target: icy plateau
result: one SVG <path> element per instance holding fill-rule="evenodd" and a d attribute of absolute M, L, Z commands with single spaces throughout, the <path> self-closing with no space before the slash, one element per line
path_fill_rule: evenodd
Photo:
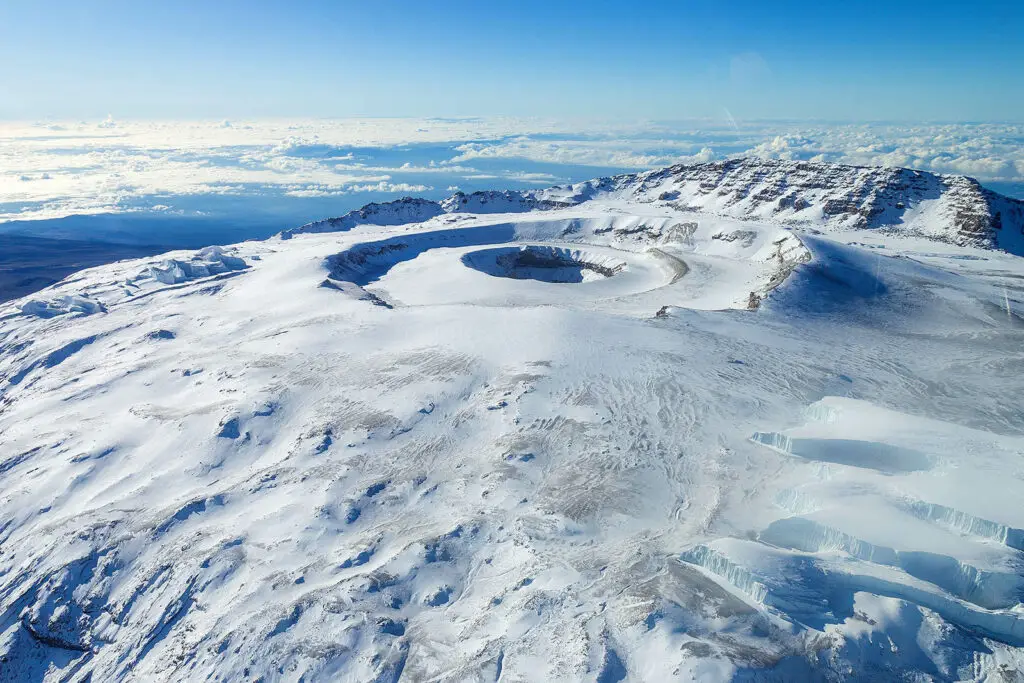
<path fill-rule="evenodd" d="M 676 167 L 530 192 L 459 193 L 441 202 L 405 198 L 292 229 L 266 240 L 119 262 L 79 272 L 44 291 L 0 305 L 0 681 L 795 681 L 799 680 L 1022 681 L 1024 650 L 1024 203 L 990 192 L 971 179 L 898 169 L 747 159 Z"/>

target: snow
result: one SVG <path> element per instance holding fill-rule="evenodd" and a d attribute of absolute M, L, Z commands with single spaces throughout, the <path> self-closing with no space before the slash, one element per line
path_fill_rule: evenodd
<path fill-rule="evenodd" d="M 225 255 L 223 248 L 212 246 L 198 251 L 193 258 L 187 261 L 171 259 L 163 261 L 158 265 L 149 265 L 138 279 L 151 278 L 163 284 L 177 284 L 200 278 L 242 269 L 246 267 L 244 260 L 235 256 Z"/>
<path fill-rule="evenodd" d="M 946 213 L 899 222 L 872 229 L 823 218 L 796 223 L 753 204 L 734 211 L 719 198 L 694 209 L 679 171 L 610 179 L 533 193 L 383 205 L 282 238 L 127 261 L 90 269 L 0 311 L 0 680 L 627 680 L 1002 680 L 1023 664 L 1024 412 L 1019 408 L 1024 261 L 982 239 L 959 239 Z M 889 176 L 856 171 L 865 184 Z"/>
<path fill-rule="evenodd" d="M 69 295 L 62 295 L 50 300 L 29 299 L 20 305 L 20 311 L 27 315 L 45 318 L 71 313 L 90 314 L 99 312 L 103 310 L 102 305 L 83 296 Z"/>

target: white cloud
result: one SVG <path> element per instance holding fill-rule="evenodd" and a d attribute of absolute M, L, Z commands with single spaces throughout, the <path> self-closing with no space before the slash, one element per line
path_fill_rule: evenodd
<path fill-rule="evenodd" d="M 541 163 L 641 169 L 674 162 L 675 156 L 663 153 L 645 153 L 639 149 L 671 145 L 663 141 L 635 140 L 567 140 L 557 141 L 539 140 L 523 137 L 514 140 L 496 143 L 468 143 L 455 148 L 459 153 L 447 162 L 452 164 L 480 159 L 521 159 Z"/>
<path fill-rule="evenodd" d="M 1024 133 L 1024 126 L 989 124 L 979 125 L 947 124 L 932 126 L 843 126 L 814 128 L 777 135 L 752 147 L 748 153 L 769 158 L 811 160 L 866 165 L 905 166 L 933 172 L 970 175 L 985 180 L 1024 181 L 1024 150 L 1018 141 Z"/>
<path fill-rule="evenodd" d="M 397 192 L 404 193 L 419 193 L 429 191 L 434 187 L 420 184 L 396 183 L 381 181 L 375 184 L 353 185 L 346 188 L 351 192 L 380 192 L 393 193 Z"/>
<path fill-rule="evenodd" d="M 720 121 L 620 124 L 506 119 L 443 120 L 410 119 L 313 121 L 155 122 L 114 121 L 92 122 L 0 123 L 0 221 L 21 218 L 52 218 L 71 214 L 147 209 L 158 203 L 180 211 L 185 197 L 191 210 L 202 210 L 204 197 L 241 196 L 256 204 L 294 198 L 366 194 L 415 194 L 462 186 L 519 187 L 562 183 L 601 174 L 748 155 L 869 165 L 898 165 L 945 173 L 961 173 L 987 180 L 1024 181 L 1024 126 L 1011 124 L 847 125 L 735 122 L 725 115 Z"/>

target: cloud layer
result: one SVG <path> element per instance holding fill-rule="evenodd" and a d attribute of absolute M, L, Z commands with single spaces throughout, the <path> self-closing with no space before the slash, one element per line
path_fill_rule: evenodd
<path fill-rule="evenodd" d="M 866 165 L 906 166 L 935 172 L 967 174 L 988 182 L 1024 183 L 1024 126 L 1011 124 L 835 125 L 797 123 L 737 123 L 724 111 L 723 121 L 617 124 L 504 119 L 384 119 L 372 120 L 212 122 L 120 122 L 110 118 L 100 122 L 0 124 L 0 221 L 55 218 L 69 215 L 147 211 L 194 214 L 252 210 L 301 220 L 318 211 L 339 212 L 374 199 L 407 194 L 441 196 L 457 189 L 526 187 L 576 181 L 603 174 L 748 155 L 788 159 L 819 160 Z"/>

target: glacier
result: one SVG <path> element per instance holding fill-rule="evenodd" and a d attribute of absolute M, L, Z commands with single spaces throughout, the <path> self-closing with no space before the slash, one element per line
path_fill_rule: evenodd
<path fill-rule="evenodd" d="M 676 167 L 539 190 L 456 194 L 444 200 L 403 199 L 287 230 L 270 239 L 121 261 L 81 271 L 35 294 L 0 304 L 0 681 L 176 680 L 355 681 L 925 680 L 1013 682 L 1024 667 L 1024 411 L 1019 401 L 1024 360 L 1024 205 L 957 176 L 818 163 L 744 159 Z"/>

